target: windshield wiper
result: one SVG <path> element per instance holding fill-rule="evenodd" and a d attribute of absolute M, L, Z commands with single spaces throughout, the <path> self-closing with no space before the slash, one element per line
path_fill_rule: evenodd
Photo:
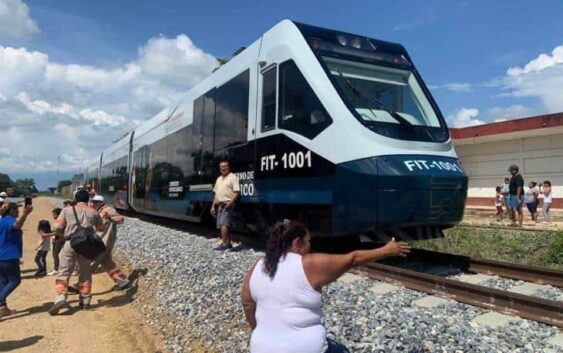
<path fill-rule="evenodd" d="M 407 127 L 412 128 L 413 124 L 396 112 L 386 109 L 385 105 L 380 101 L 376 98 L 367 93 L 354 84 L 346 77 L 342 73 L 338 68 L 336 71 L 339 75 L 348 85 L 357 94 L 362 97 L 373 103 L 381 110 L 385 111 L 390 115 L 402 125 Z M 372 114 L 377 118 L 371 109 L 369 109 Z"/>

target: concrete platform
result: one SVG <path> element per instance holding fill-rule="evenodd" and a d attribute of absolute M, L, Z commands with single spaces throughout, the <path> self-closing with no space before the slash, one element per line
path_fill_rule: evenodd
<path fill-rule="evenodd" d="M 350 284 L 358 281 L 362 279 L 362 277 L 354 274 L 349 273 L 345 273 L 344 275 L 339 278 L 339 281 L 344 282 L 342 283 Z"/>
<path fill-rule="evenodd" d="M 493 328 L 500 327 L 506 325 L 511 321 L 518 321 L 522 319 L 520 317 L 502 314 L 495 312 L 491 312 L 484 314 L 477 317 L 471 321 L 481 326 L 488 326 Z"/>
<path fill-rule="evenodd" d="M 401 288 L 399 287 L 388 283 L 382 282 L 383 283 L 376 284 L 369 288 L 370 291 L 376 294 L 380 294 L 380 295 L 399 290 Z"/>
<path fill-rule="evenodd" d="M 557 349 L 563 350 L 563 333 L 560 333 L 556 335 L 552 337 L 550 337 L 547 341 L 547 343 L 552 344 Z"/>
<path fill-rule="evenodd" d="M 416 300 L 413 304 L 420 307 L 431 308 L 436 307 L 440 305 L 446 305 L 450 303 L 451 302 L 446 299 L 440 298 L 441 297 L 431 296 L 427 296 L 420 299 Z"/>
<path fill-rule="evenodd" d="M 509 290 L 512 292 L 530 296 L 530 295 L 534 295 L 538 290 L 548 288 L 548 286 L 534 283 L 524 283 L 524 284 L 514 287 Z"/>
<path fill-rule="evenodd" d="M 458 277 L 460 281 L 472 284 L 479 284 L 495 277 L 493 276 L 482 274 L 464 274 Z"/>

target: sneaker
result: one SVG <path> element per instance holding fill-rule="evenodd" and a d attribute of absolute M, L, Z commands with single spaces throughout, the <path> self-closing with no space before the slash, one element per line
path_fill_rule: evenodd
<path fill-rule="evenodd" d="M 48 311 L 50 315 L 57 315 L 62 308 L 67 307 L 68 307 L 68 303 L 66 301 L 62 300 L 61 301 L 55 302 L 52 307 Z"/>
<path fill-rule="evenodd" d="M 116 289 L 119 290 L 124 290 L 128 288 L 131 284 L 131 283 L 132 282 L 127 279 L 117 279 Z"/>
<path fill-rule="evenodd" d="M 50 272 L 46 275 L 50 276 L 54 276 L 59 274 L 59 272 L 55 270 L 54 270 Z"/>
<path fill-rule="evenodd" d="M 46 274 L 46 271 L 40 271 L 39 273 L 39 271 L 35 273 L 34 276 L 37 277 L 41 277 L 46 276 L 47 272 Z"/>
<path fill-rule="evenodd" d="M 67 289 L 69 293 L 71 293 L 78 294 L 79 292 L 78 288 L 74 286 L 68 286 L 68 289 Z"/>
<path fill-rule="evenodd" d="M 78 304 L 80 309 L 84 310 L 88 310 L 91 309 L 90 302 L 91 297 L 85 298 L 81 297 L 79 298 L 79 302 Z"/>
<path fill-rule="evenodd" d="M 227 244 L 222 244 L 217 247 L 213 249 L 215 250 L 220 251 L 222 251 L 233 249 L 232 244 L 225 245 Z"/>

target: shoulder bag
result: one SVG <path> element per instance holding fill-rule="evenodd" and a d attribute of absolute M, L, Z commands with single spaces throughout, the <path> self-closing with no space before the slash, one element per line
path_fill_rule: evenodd
<path fill-rule="evenodd" d="M 98 256 L 106 250 L 106 247 L 102 240 L 96 233 L 93 227 L 94 226 L 84 227 L 80 224 L 75 207 L 73 206 L 73 210 L 76 221 L 77 227 L 77 231 L 70 239 L 70 244 L 74 251 L 80 255 L 86 258 L 91 260 L 95 260 Z"/>

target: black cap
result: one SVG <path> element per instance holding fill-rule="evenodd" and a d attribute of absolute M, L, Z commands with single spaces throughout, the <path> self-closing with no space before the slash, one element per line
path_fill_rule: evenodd
<path fill-rule="evenodd" d="M 513 164 L 508 167 L 508 171 L 514 171 L 512 170 L 518 171 L 519 169 L 519 167 L 517 165 Z"/>

